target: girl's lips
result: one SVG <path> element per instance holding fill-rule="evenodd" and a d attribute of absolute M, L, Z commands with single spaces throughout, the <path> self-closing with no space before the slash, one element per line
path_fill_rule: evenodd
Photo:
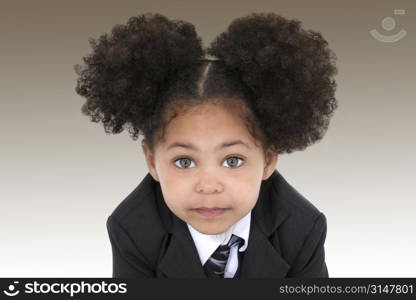
<path fill-rule="evenodd" d="M 206 208 L 197 208 L 196 211 L 202 215 L 206 216 L 207 217 L 213 217 L 218 216 L 224 213 L 227 209 L 225 208 L 214 208 L 210 209 Z"/>

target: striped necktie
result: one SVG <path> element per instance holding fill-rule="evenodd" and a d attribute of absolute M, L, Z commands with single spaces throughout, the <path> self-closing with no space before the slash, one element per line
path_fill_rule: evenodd
<path fill-rule="evenodd" d="M 220 278 L 224 277 L 224 272 L 229 256 L 231 247 L 238 244 L 238 249 L 244 245 L 244 240 L 236 235 L 232 234 L 232 235 L 229 241 L 226 245 L 220 245 L 206 262 L 203 267 L 208 277 L 213 278 Z"/>

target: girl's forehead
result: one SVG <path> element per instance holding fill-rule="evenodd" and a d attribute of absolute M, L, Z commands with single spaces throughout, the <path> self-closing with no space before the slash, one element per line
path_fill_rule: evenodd
<path fill-rule="evenodd" d="M 209 138 L 213 135 L 227 135 L 231 134 L 244 136 L 249 134 L 244 121 L 238 113 L 220 106 L 206 106 L 196 110 L 189 110 L 179 114 L 171 120 L 167 126 L 167 135 L 181 135 L 188 134 L 194 136 L 200 134 L 204 137 Z"/>
<path fill-rule="evenodd" d="M 214 123 L 214 126 L 210 128 L 203 123 L 199 124 L 194 124 L 194 126 L 174 127 L 167 131 L 164 139 L 163 148 L 167 151 L 177 148 L 188 149 L 196 151 L 200 151 L 202 149 L 212 149 L 218 151 L 231 146 L 238 146 L 242 149 L 249 150 L 253 149 L 254 145 L 254 141 L 248 130 L 242 125 L 244 127 L 231 123 Z"/>
<path fill-rule="evenodd" d="M 252 148 L 248 142 L 240 139 L 230 138 L 231 139 L 224 140 L 217 144 L 215 143 L 209 143 L 216 148 L 214 148 L 215 151 L 219 151 L 228 147 L 235 146 L 237 145 L 242 147 L 246 149 L 247 150 L 251 150 Z M 171 143 L 168 144 L 165 148 L 166 151 L 177 148 L 188 149 L 195 151 L 201 151 L 201 149 L 198 143 L 194 143 L 194 141 L 190 140 L 189 140 L 185 142 L 183 141 L 175 141 Z"/>
<path fill-rule="evenodd" d="M 226 105 L 220 102 L 213 103 L 209 102 L 176 111 L 176 113 L 172 114 L 170 119 L 164 128 L 163 138 L 159 141 L 159 145 L 165 150 L 172 144 L 176 143 L 184 146 L 183 148 L 205 149 L 209 148 L 216 149 L 224 144 L 234 144 L 246 149 L 253 149 L 259 146 L 248 127 L 244 112 L 235 106 L 242 105 L 238 103 L 233 107 L 234 102 L 229 101 Z M 238 139 L 242 143 L 235 143 Z"/>

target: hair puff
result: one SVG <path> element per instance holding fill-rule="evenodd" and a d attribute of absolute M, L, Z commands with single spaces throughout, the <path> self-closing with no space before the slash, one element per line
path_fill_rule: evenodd
<path fill-rule="evenodd" d="M 161 99 L 160 95 L 169 88 L 178 71 L 187 68 L 203 57 L 204 53 L 200 37 L 198 37 L 192 24 L 184 21 L 170 20 L 164 16 L 156 13 L 147 13 L 129 18 L 126 25 L 117 24 L 113 28 L 111 34 L 103 34 L 97 40 L 92 38 L 88 40 L 93 49 L 92 53 L 83 57 L 84 65 L 75 64 L 75 72 L 80 76 L 77 80 L 76 92 L 87 99 L 81 108 L 84 114 L 90 116 L 93 122 L 103 122 L 106 133 L 120 133 L 126 125 L 135 140 L 148 122 L 147 118 L 151 115 L 160 104 Z"/>
<path fill-rule="evenodd" d="M 206 52 L 222 61 L 229 68 L 239 75 L 241 80 L 247 87 L 249 91 L 253 109 L 263 124 L 263 129 L 270 143 L 281 153 L 304 149 L 309 145 L 322 138 L 328 127 L 330 118 L 333 112 L 337 107 L 337 103 L 334 97 L 336 84 L 332 77 L 338 72 L 335 65 L 336 55 L 328 48 L 328 44 L 319 32 L 302 29 L 298 20 L 289 20 L 274 13 L 253 13 L 247 16 L 235 19 L 224 32 L 215 38 Z"/>

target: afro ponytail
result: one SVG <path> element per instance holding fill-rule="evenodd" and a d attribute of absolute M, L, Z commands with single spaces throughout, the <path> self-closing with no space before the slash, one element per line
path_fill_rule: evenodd
<path fill-rule="evenodd" d="M 329 120 L 337 105 L 334 95 L 336 84 L 332 77 L 338 72 L 335 66 L 336 55 L 326 46 L 328 45 L 319 32 L 301 29 L 299 20 L 288 20 L 273 13 L 253 13 L 247 16 L 236 19 L 231 23 L 226 31 L 222 33 L 213 41 L 208 49 L 207 53 L 220 59 L 229 68 L 239 74 L 242 82 L 249 89 L 251 96 L 252 108 L 262 122 L 263 130 L 267 137 L 269 144 L 274 145 L 279 153 L 285 152 L 289 153 L 295 150 L 302 150 L 309 145 L 322 138 L 329 124 Z"/>
<path fill-rule="evenodd" d="M 92 53 L 83 58 L 84 65 L 75 64 L 75 72 L 80 76 L 77 80 L 76 92 L 87 100 L 82 107 L 82 112 L 91 117 L 91 121 L 98 122 L 103 122 L 106 133 L 120 133 L 127 125 L 133 138 L 137 139 L 138 135 L 144 128 L 157 107 L 161 105 L 161 95 L 167 90 L 179 71 L 187 68 L 203 57 L 204 53 L 201 44 L 201 39 L 197 36 L 194 26 L 187 22 L 171 20 L 160 14 L 148 13 L 131 17 L 125 26 L 118 24 L 113 27 L 111 35 L 103 34 L 98 40 L 91 38 L 89 42 L 93 49 Z"/>

